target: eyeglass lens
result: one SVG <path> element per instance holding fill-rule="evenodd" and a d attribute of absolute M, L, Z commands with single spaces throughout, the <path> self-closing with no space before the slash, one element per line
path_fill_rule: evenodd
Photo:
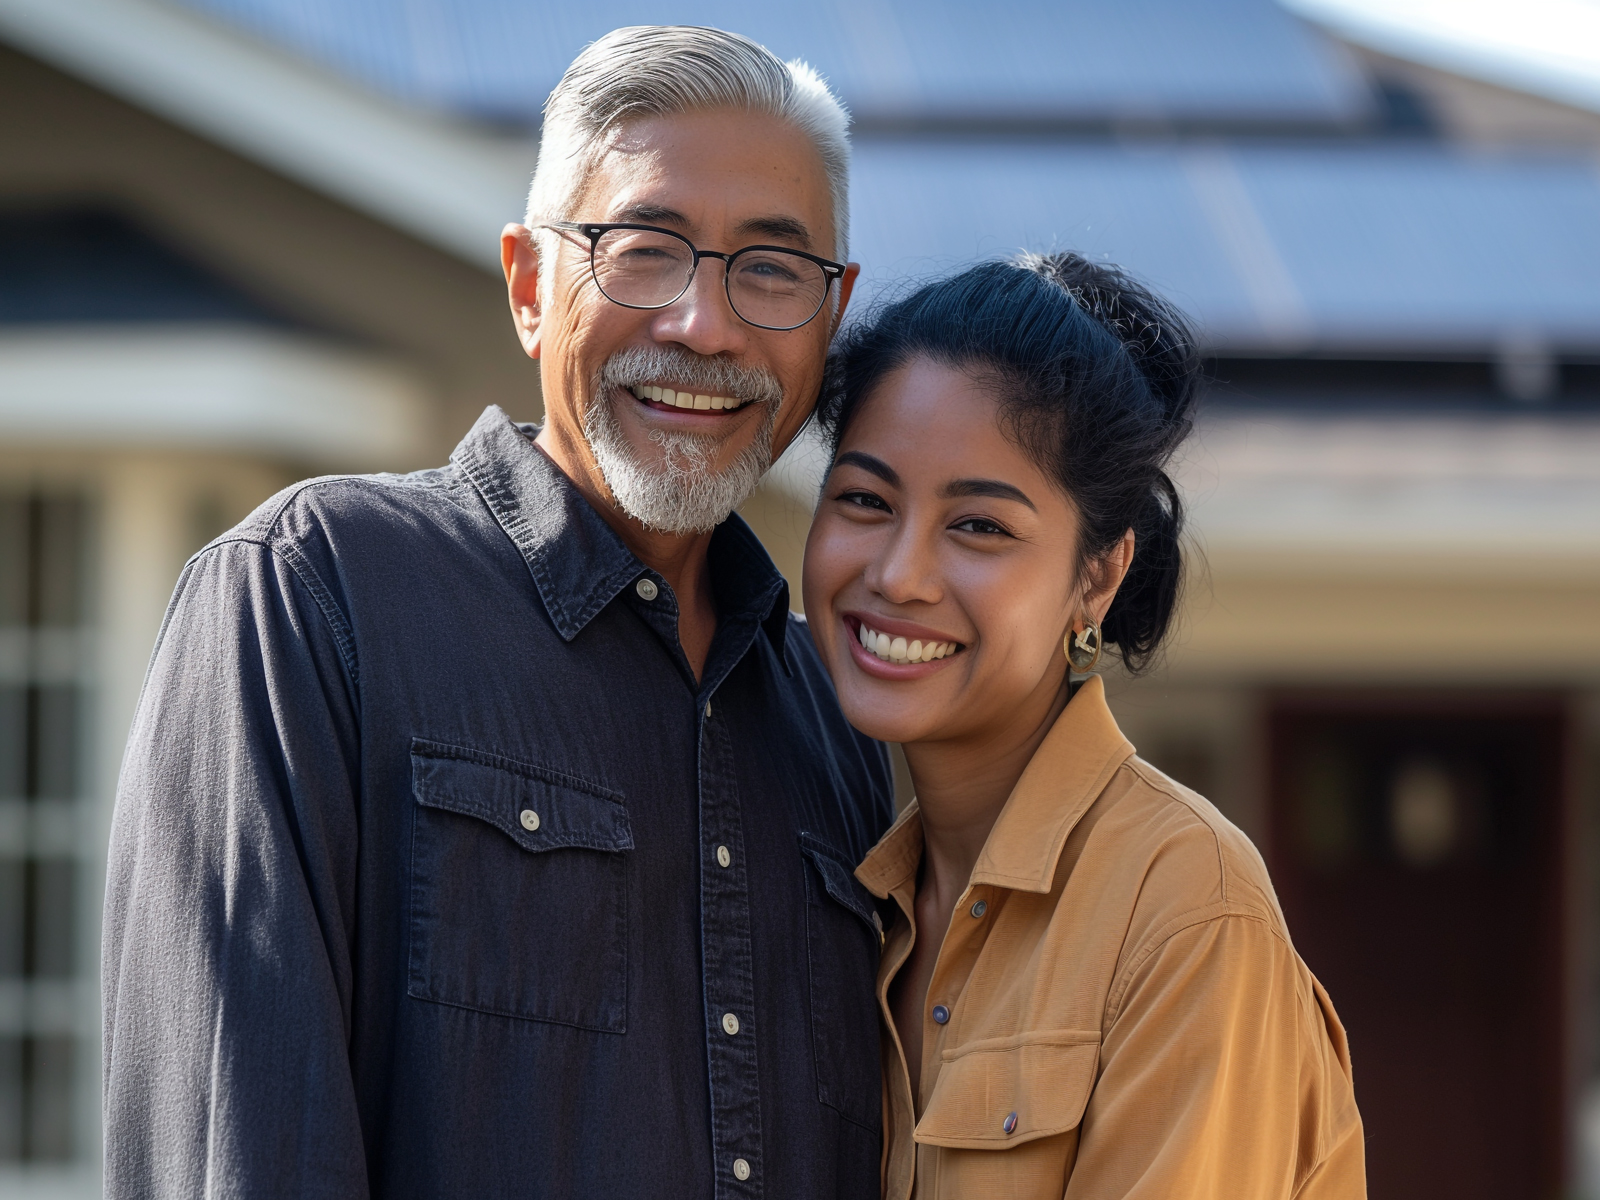
<path fill-rule="evenodd" d="M 593 257 L 594 277 L 603 294 L 616 303 L 643 308 L 662 307 L 675 301 L 688 287 L 693 273 L 693 253 L 688 243 L 668 234 L 639 230 L 619 229 L 606 231 L 595 243 Z M 820 266 L 802 256 L 778 250 L 748 250 L 739 252 L 728 265 L 727 291 L 733 309 L 745 321 L 764 328 L 789 329 L 805 324 L 817 314 L 825 300 L 830 280 Z"/>

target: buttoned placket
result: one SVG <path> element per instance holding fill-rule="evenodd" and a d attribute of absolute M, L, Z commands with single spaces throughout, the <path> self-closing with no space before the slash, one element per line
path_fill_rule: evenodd
<path fill-rule="evenodd" d="M 731 727 L 714 699 L 718 688 L 764 634 L 777 656 L 775 670 L 791 675 L 785 649 L 788 589 L 752 534 L 738 521 L 714 535 L 712 553 L 721 555 L 718 626 L 702 676 L 698 681 L 678 638 L 678 603 L 667 580 L 638 561 L 574 492 L 544 484 L 518 490 L 484 448 L 463 443 L 454 457 L 523 553 L 553 624 L 570 643 L 604 607 L 621 600 L 654 632 L 676 665 L 692 709 L 697 761 L 702 983 L 716 1200 L 762 1196 L 765 1184 L 757 1047 L 761 1031 L 755 1008 L 752 912 L 736 762 Z M 539 530 L 563 520 L 591 527 L 592 577 L 575 581 L 553 557 Z M 485 440 L 536 437 L 536 429 L 494 425 Z M 537 478 L 555 471 L 536 450 L 522 461 L 524 473 Z M 682 704 L 683 698 L 662 696 L 662 705 Z"/>
<path fill-rule="evenodd" d="M 702 971 L 711 1118 L 715 1200 L 743 1200 L 764 1195 L 753 953 L 751 938 L 752 917 L 739 794 L 728 725 L 716 712 L 715 689 L 749 649 L 760 626 L 748 619 L 721 620 L 702 678 L 691 693 L 697 731 Z M 694 680 L 677 639 L 678 606 L 669 584 L 653 575 L 640 577 L 652 586 L 633 588 L 635 610 L 677 651 L 686 680 Z"/>
<path fill-rule="evenodd" d="M 929 932 L 918 930 L 915 918 L 916 873 L 912 872 L 890 892 L 902 912 L 903 922 L 885 950 L 891 956 L 879 985 L 879 1002 L 895 1048 L 898 1070 L 889 1091 L 892 1121 L 914 1127 L 935 1085 L 942 1054 L 952 1044 L 959 1044 L 960 1018 L 966 1009 L 965 1000 L 997 920 L 1006 889 L 985 885 L 968 885 L 957 902 L 942 941 L 924 1002 L 919 1097 L 912 1097 L 904 1047 L 894 1024 L 887 997 L 893 982 L 910 957 L 917 937 Z M 913 1147 L 910 1163 L 888 1163 L 885 1194 L 893 1200 L 904 1200 L 914 1193 L 920 1147 Z"/>

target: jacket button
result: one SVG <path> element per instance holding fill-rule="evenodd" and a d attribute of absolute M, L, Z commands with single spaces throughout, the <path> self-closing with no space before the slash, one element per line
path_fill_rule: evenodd
<path fill-rule="evenodd" d="M 531 832 L 539 830 L 540 825 L 540 817 L 534 810 L 528 809 L 523 809 L 520 814 L 520 822 L 525 829 Z"/>
<path fill-rule="evenodd" d="M 649 578 L 640 578 L 636 584 L 636 592 L 640 598 L 648 602 L 656 599 L 658 592 L 658 586 Z"/>
<path fill-rule="evenodd" d="M 935 1005 L 932 1011 L 933 1020 L 938 1024 L 942 1025 L 948 1022 L 950 1015 L 949 1009 L 943 1005 Z"/>
<path fill-rule="evenodd" d="M 972 905 L 970 911 L 973 918 L 980 918 L 984 916 L 987 910 L 987 903 L 983 900 L 979 900 Z"/>
<path fill-rule="evenodd" d="M 1005 1118 L 1002 1125 L 1003 1132 L 1009 1135 L 1015 1131 L 1017 1124 L 1017 1112 L 1011 1112 Z"/>

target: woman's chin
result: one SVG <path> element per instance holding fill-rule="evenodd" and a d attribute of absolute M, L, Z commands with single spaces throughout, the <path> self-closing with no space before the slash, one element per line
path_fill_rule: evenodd
<path fill-rule="evenodd" d="M 884 697 L 880 688 L 842 690 L 839 696 L 841 707 L 852 726 L 867 736 L 883 742 L 904 743 L 921 741 L 937 736 L 942 723 L 940 714 L 925 695 L 920 699 L 912 694 Z"/>

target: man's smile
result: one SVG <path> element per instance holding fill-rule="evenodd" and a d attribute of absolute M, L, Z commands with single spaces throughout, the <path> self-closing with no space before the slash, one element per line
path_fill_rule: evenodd
<path fill-rule="evenodd" d="M 664 385 L 634 385 L 627 390 L 649 407 L 665 411 L 735 411 L 749 404 L 753 401 L 687 390 Z"/>

